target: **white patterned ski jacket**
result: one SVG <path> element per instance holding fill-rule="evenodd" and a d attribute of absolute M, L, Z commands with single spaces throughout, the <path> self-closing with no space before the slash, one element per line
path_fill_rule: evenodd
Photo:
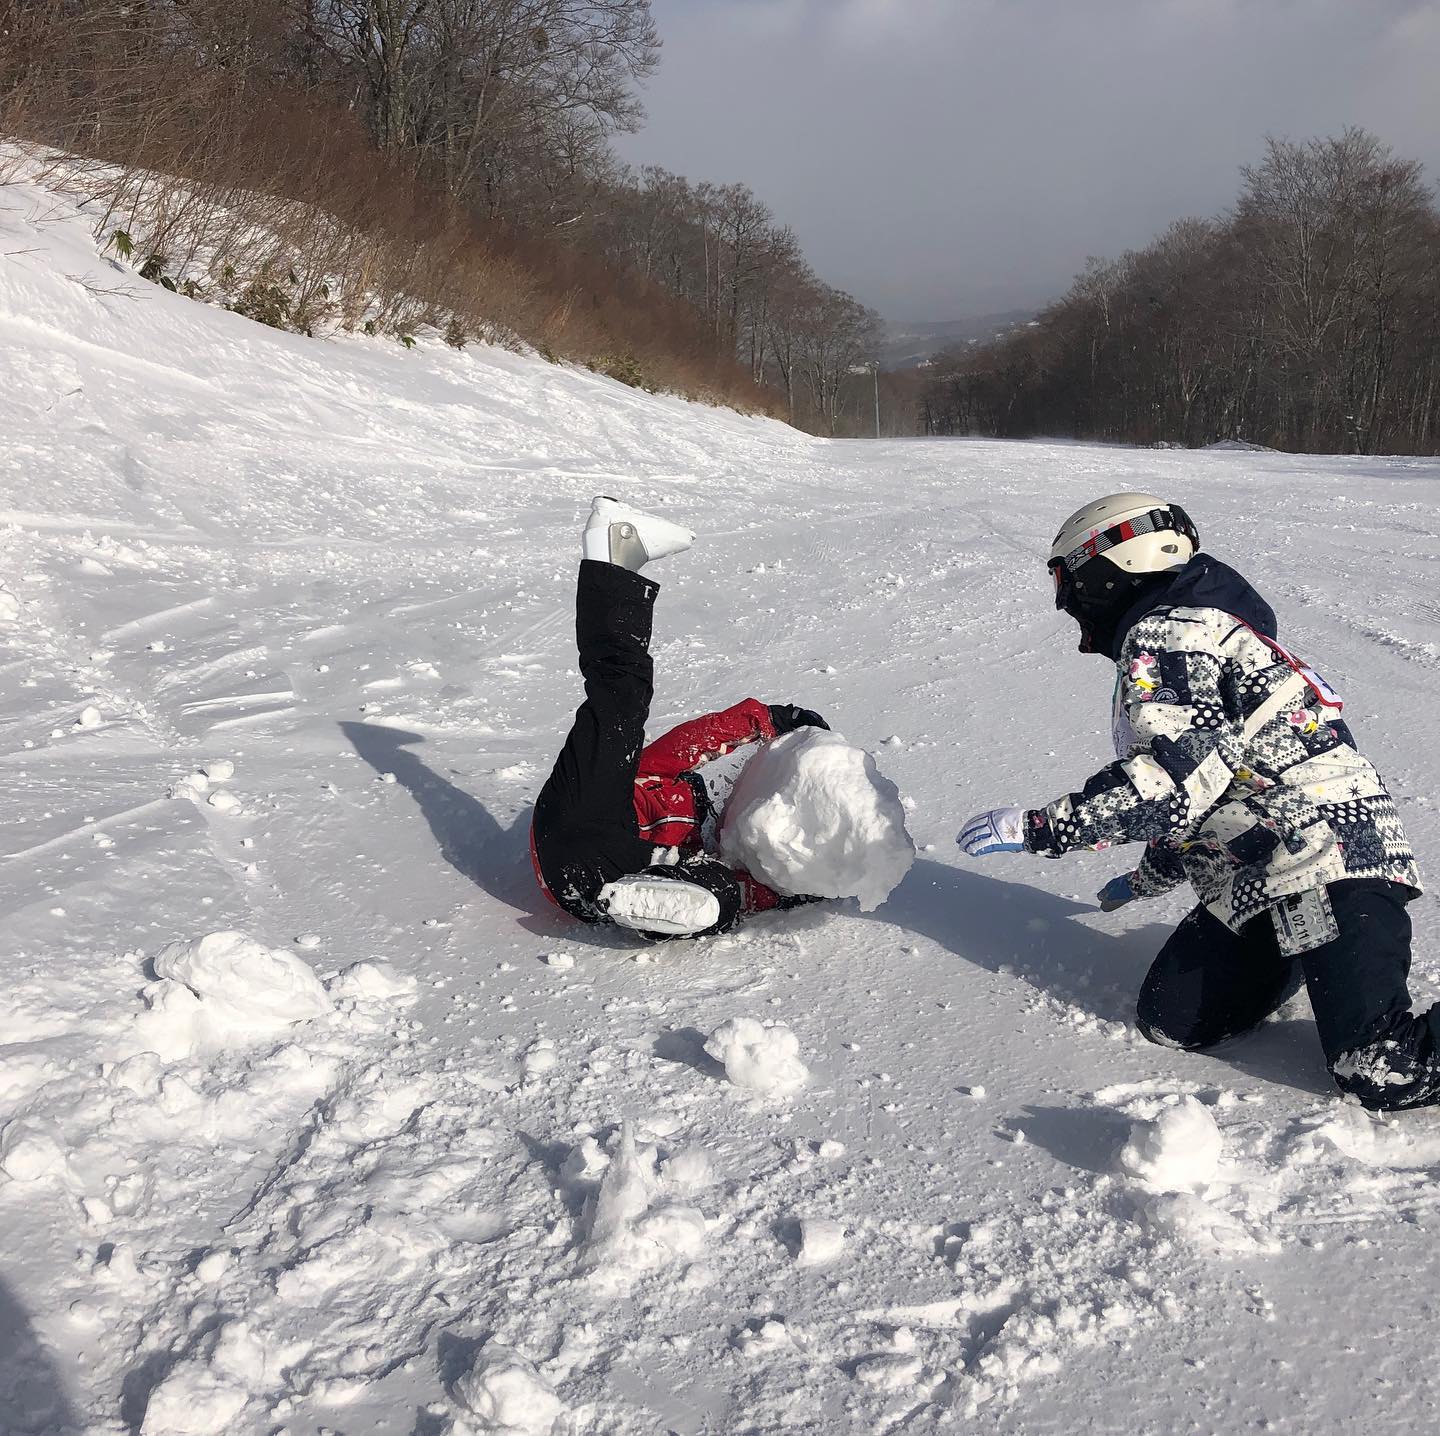
<path fill-rule="evenodd" d="M 1277 643 L 1274 612 L 1238 573 L 1203 553 L 1190 561 L 1169 585 L 1140 604 L 1120 627 L 1114 719 L 1117 759 L 1074 792 L 1026 815 L 1026 848 L 1047 857 L 1141 840 L 1148 845 L 1131 885 L 1137 897 L 1157 896 L 1188 879 L 1204 905 L 1233 931 L 1289 894 L 1347 879 L 1386 879 L 1419 894 L 1419 874 L 1393 800 L 1372 764 L 1358 752 L 1332 692 Z"/>

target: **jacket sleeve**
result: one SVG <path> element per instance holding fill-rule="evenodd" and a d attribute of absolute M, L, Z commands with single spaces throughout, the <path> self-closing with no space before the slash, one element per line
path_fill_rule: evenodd
<path fill-rule="evenodd" d="M 1132 841 L 1158 842 L 1180 835 L 1200 821 L 1223 797 L 1243 763 L 1244 743 L 1239 720 L 1228 711 L 1221 692 L 1225 663 L 1214 636 L 1235 626 L 1225 615 L 1205 610 L 1176 610 L 1163 617 L 1161 639 L 1154 643 L 1154 626 L 1146 625 L 1152 646 L 1141 646 L 1133 629 L 1120 655 L 1120 700 L 1135 737 L 1131 755 L 1104 767 L 1080 789 L 1026 815 L 1026 844 L 1029 851 L 1055 857 L 1079 848 L 1099 849 Z"/>
<path fill-rule="evenodd" d="M 742 745 L 773 738 L 775 731 L 768 706 L 752 697 L 725 710 L 693 719 L 674 728 L 647 746 L 640 755 L 639 771 L 643 776 L 676 777 L 711 759 L 721 756 Z"/>
<path fill-rule="evenodd" d="M 1131 876 L 1131 890 L 1137 899 L 1159 897 L 1185 882 L 1187 877 L 1178 847 L 1168 841 L 1161 840 L 1148 843 L 1137 869 Z"/>

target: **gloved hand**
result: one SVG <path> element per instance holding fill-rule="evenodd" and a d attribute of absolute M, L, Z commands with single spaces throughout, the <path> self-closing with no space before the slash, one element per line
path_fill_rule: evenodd
<path fill-rule="evenodd" d="M 1105 912 L 1114 911 L 1137 898 L 1132 886 L 1133 874 L 1126 873 L 1113 878 L 1102 887 L 1097 894 L 1101 910 Z"/>
<path fill-rule="evenodd" d="M 968 820 L 955 840 L 968 856 L 981 857 L 1001 853 L 1025 852 L 1024 833 L 1024 810 L 1012 807 L 989 810 L 978 814 Z"/>
<path fill-rule="evenodd" d="M 777 735 L 788 733 L 802 727 L 812 727 L 829 730 L 829 726 L 825 719 L 816 712 L 790 704 L 768 704 L 771 719 Z"/>

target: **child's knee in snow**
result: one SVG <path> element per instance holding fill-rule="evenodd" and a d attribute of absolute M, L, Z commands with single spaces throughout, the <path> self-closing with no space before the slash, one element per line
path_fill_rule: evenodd
<path fill-rule="evenodd" d="M 1207 1044 L 1184 1035 L 1177 1035 L 1167 1029 L 1153 1016 L 1145 1012 L 1143 1008 L 1137 1013 L 1136 1025 L 1141 1035 L 1154 1044 L 1180 1050 L 1197 1050 Z"/>

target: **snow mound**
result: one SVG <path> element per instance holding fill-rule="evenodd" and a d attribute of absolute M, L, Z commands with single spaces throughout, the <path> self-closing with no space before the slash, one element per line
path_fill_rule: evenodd
<path fill-rule="evenodd" d="M 589 1227 L 580 1264 L 605 1286 L 617 1289 L 639 1275 L 681 1258 L 698 1255 L 703 1248 L 707 1224 L 700 1210 L 662 1198 L 654 1147 L 637 1145 L 631 1123 L 623 1126 L 618 1148 L 605 1167 L 598 1190 L 588 1208 Z"/>
<path fill-rule="evenodd" d="M 1154 1230 L 1177 1237 L 1195 1247 L 1221 1254 L 1246 1254 L 1278 1250 L 1278 1242 L 1257 1236 L 1239 1216 L 1202 1198 L 1193 1192 L 1169 1191 L 1152 1196 L 1142 1209 L 1146 1221 Z"/>
<path fill-rule="evenodd" d="M 1418 1170 L 1440 1165 L 1440 1132 L 1415 1125 L 1390 1125 L 1378 1122 L 1363 1111 L 1342 1107 L 1313 1126 L 1304 1145 L 1313 1148 L 1316 1141 L 1326 1143 L 1347 1157 L 1367 1167 L 1400 1170 Z"/>
<path fill-rule="evenodd" d="M 1149 1191 L 1198 1194 L 1215 1181 L 1219 1167 L 1223 1144 L 1221 1134 L 1208 1108 L 1190 1095 L 1164 1108 L 1153 1121 L 1141 1120 L 1134 1123 L 1129 1139 L 1119 1154 L 1119 1164 L 1124 1171 Z"/>
<path fill-rule="evenodd" d="M 269 948 L 240 932 L 224 930 L 191 942 L 172 942 L 155 958 L 154 969 L 159 981 L 146 990 L 151 1009 L 136 1021 L 136 1037 L 147 1048 L 172 1061 L 200 1050 L 243 1044 L 279 1034 L 291 1026 L 332 1012 L 332 1002 L 312 969 L 294 953 Z"/>
<path fill-rule="evenodd" d="M 196 1436 L 227 1429 L 248 1403 L 248 1393 L 196 1363 L 181 1363 L 157 1386 L 150 1396 L 140 1430 L 142 1436 Z"/>
<path fill-rule="evenodd" d="M 473 1419 L 472 1423 L 479 1431 L 521 1436 L 548 1436 L 566 1407 L 529 1360 L 493 1339 L 480 1350 L 471 1369 L 457 1380 L 452 1389 L 454 1398 Z"/>
<path fill-rule="evenodd" d="M 723 1064 L 728 1078 L 736 1086 L 765 1095 L 780 1095 L 802 1087 L 808 1078 L 808 1070 L 799 1056 L 798 1040 L 792 1030 L 782 1024 L 765 1025 L 753 1018 L 741 1017 L 727 1020 L 709 1036 L 704 1045 L 705 1052 Z"/>
<path fill-rule="evenodd" d="M 33 1182 L 50 1177 L 66 1177 L 68 1170 L 68 1160 L 64 1146 L 50 1125 L 38 1120 L 14 1119 L 0 1129 L 0 1173 L 14 1181 Z"/>
<path fill-rule="evenodd" d="M 864 912 L 878 908 L 910 869 L 915 853 L 897 787 L 878 772 L 873 756 L 830 731 L 808 728 L 789 733 L 760 748 L 741 773 L 727 806 L 719 837 L 721 856 L 785 894 L 834 898 L 857 897 Z"/>
<path fill-rule="evenodd" d="M 356 962 L 326 984 L 326 989 L 333 999 L 363 1002 L 393 1002 L 402 1005 L 413 1005 L 418 989 L 418 980 L 412 975 L 399 972 L 393 965 L 383 962 Z"/>

